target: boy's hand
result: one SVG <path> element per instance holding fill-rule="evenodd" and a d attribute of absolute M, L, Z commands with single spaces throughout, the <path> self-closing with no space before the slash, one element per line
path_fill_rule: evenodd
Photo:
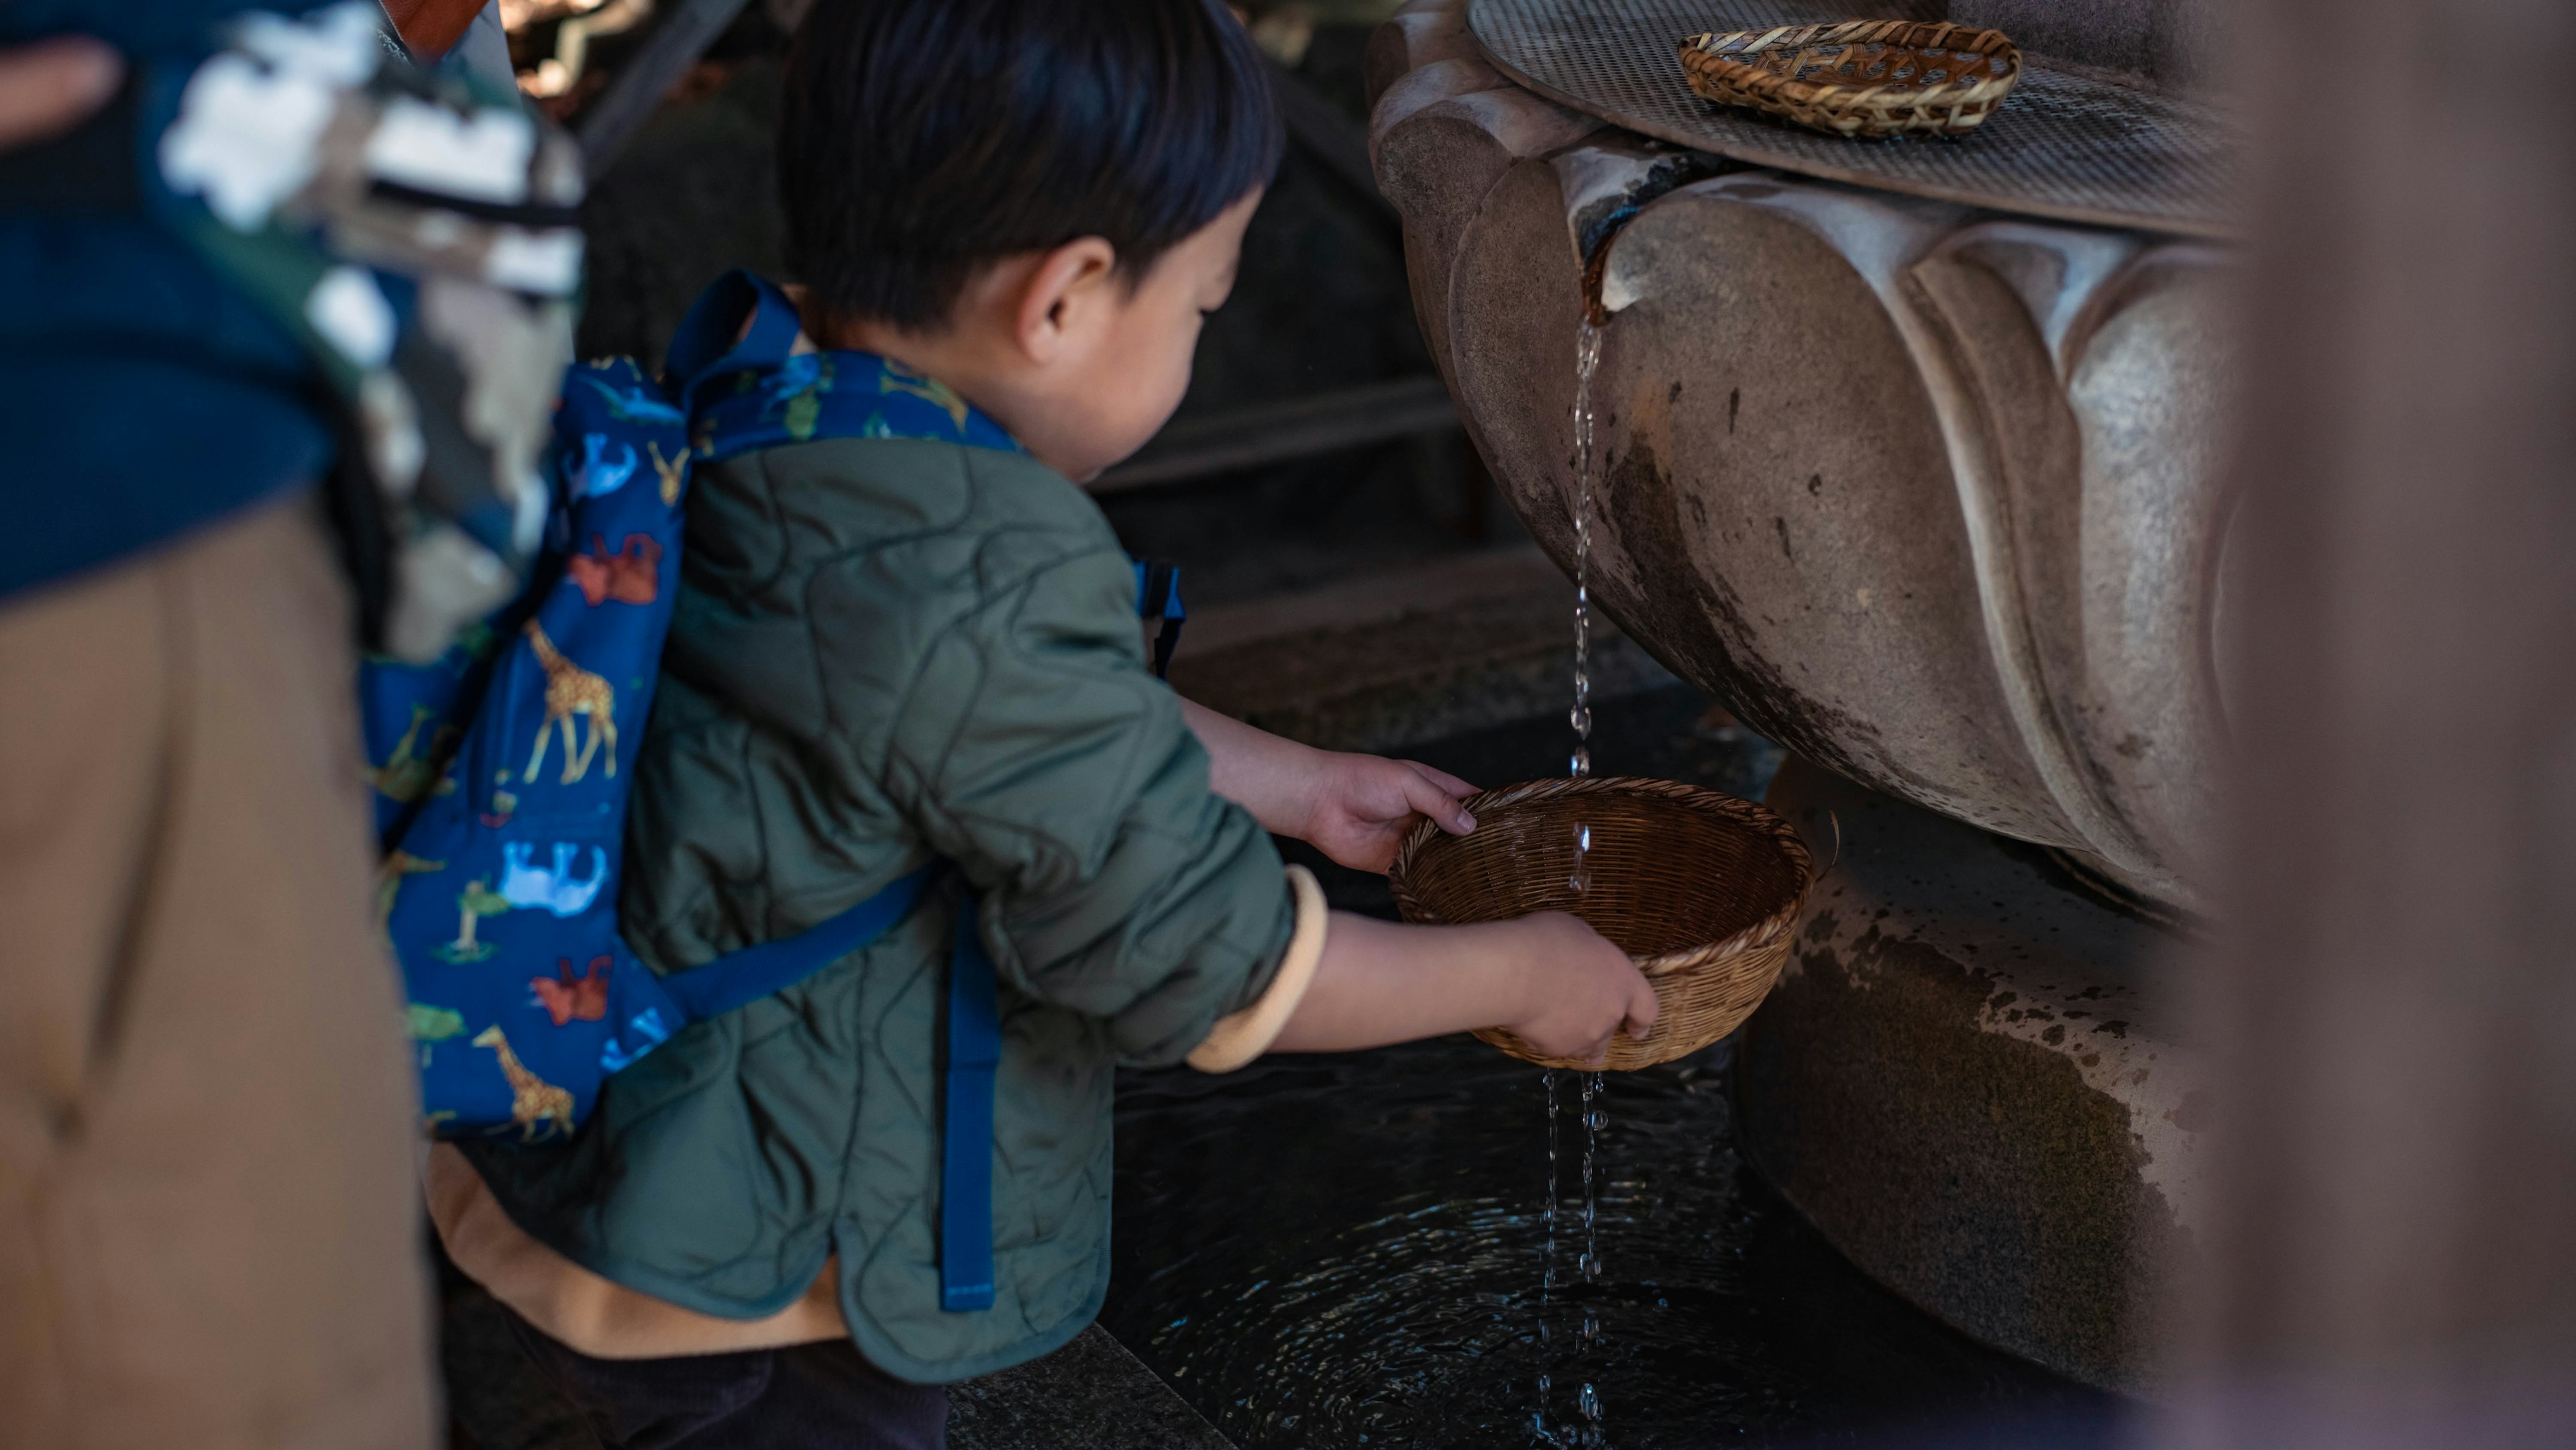
<path fill-rule="evenodd" d="M 1596 1068 L 1605 1061 L 1614 1035 L 1623 1030 L 1633 1039 L 1641 1039 L 1656 1021 L 1659 1007 L 1652 986 L 1625 953 L 1571 914 L 1550 912 L 1519 919 L 1511 924 L 1525 932 L 1520 951 L 1530 1009 L 1518 1020 L 1500 1024 L 1547 1057 L 1576 1059 Z"/>
<path fill-rule="evenodd" d="M 1335 753 L 1324 756 L 1314 787 L 1311 814 L 1295 834 L 1346 867 L 1384 874 L 1418 815 L 1429 818 L 1453 834 L 1464 835 L 1474 830 L 1475 820 L 1457 803 L 1476 789 L 1465 781 L 1420 763 L 1359 754 Z"/>
<path fill-rule="evenodd" d="M 1467 834 L 1476 824 L 1457 802 L 1475 791 L 1467 782 L 1419 763 L 1320 750 L 1287 740 L 1183 699 L 1183 716 L 1209 755 L 1211 789 L 1244 806 L 1267 831 L 1307 841 L 1344 866 L 1384 874 L 1416 816 L 1426 816 L 1454 834 Z"/>
<path fill-rule="evenodd" d="M 1344 1051 L 1486 1027 L 1503 1026 L 1547 1056 L 1598 1065 L 1606 1059 L 1615 1032 L 1642 1038 L 1656 1020 L 1658 1004 L 1651 985 L 1619 949 L 1571 914 L 1551 913 L 1464 925 L 1408 925 L 1335 911 L 1314 978 L 1270 1049 L 1278 1051 Z"/>

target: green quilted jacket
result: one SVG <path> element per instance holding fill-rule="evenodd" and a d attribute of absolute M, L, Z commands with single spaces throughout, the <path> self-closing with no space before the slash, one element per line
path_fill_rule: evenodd
<path fill-rule="evenodd" d="M 1295 914 L 1275 848 L 1245 812 L 1209 793 L 1207 761 L 1172 695 L 1145 667 L 1131 564 L 1088 496 L 1040 463 L 1015 454 L 916 440 L 838 439 L 780 447 L 700 470 L 692 487 L 683 585 L 632 797 L 620 910 L 629 941 L 656 970 L 674 970 L 816 925 L 934 858 L 951 862 L 981 898 L 981 929 L 1000 977 L 1003 1034 L 993 1164 L 997 1304 L 972 1314 L 938 1308 L 936 1244 L 940 1010 L 956 893 L 936 893 L 884 938 L 790 990 L 684 1032 L 611 1080 L 583 1131 L 560 1148 L 475 1144 L 472 1159 L 514 1221 L 608 1279 L 697 1311 L 746 1319 L 784 1309 L 836 1253 L 841 1307 L 859 1351 L 887 1372 L 925 1383 L 982 1375 L 1055 1349 L 1096 1316 L 1108 1278 L 1113 1068 L 1177 1063 L 1225 1016 L 1256 1001 L 1282 958 Z"/>

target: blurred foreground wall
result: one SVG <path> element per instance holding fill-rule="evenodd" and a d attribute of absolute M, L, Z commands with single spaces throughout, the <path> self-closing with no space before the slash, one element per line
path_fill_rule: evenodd
<path fill-rule="evenodd" d="M 2233 1069 L 2219 1108 L 2229 1145 L 2218 1282 L 2199 1306 L 2199 1350 L 2212 1387 L 2180 1435 L 2190 1445 L 2261 1447 L 2576 1444 L 2576 136 L 2565 82 L 2576 73 L 2576 8 L 2561 0 L 2260 0 L 2233 68 L 2262 141 L 2253 209 L 2263 244 L 2240 531 L 2247 557 L 2223 565 L 2235 726 L 2245 762 L 2230 915 L 2238 929 L 2201 1003 Z"/>

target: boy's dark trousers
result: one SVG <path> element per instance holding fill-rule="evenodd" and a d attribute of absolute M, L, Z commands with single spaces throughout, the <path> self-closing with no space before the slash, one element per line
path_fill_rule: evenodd
<path fill-rule="evenodd" d="M 898 1381 L 869 1364 L 846 1339 L 767 1350 L 641 1360 L 606 1360 L 580 1354 L 503 1308 L 515 1333 L 542 1371 L 609 1450 L 943 1450 L 947 1390 Z"/>

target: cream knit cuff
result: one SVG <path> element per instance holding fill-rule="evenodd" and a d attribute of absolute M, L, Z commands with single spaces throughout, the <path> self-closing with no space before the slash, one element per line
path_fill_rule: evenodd
<path fill-rule="evenodd" d="M 1188 1065 L 1203 1072 L 1220 1075 L 1243 1067 L 1264 1053 L 1284 1028 L 1313 982 L 1325 946 L 1328 912 L 1321 886 L 1308 868 L 1290 864 L 1285 872 L 1297 906 L 1293 934 L 1272 982 L 1259 999 L 1250 1006 L 1218 1020 L 1208 1037 L 1186 1057 Z"/>

